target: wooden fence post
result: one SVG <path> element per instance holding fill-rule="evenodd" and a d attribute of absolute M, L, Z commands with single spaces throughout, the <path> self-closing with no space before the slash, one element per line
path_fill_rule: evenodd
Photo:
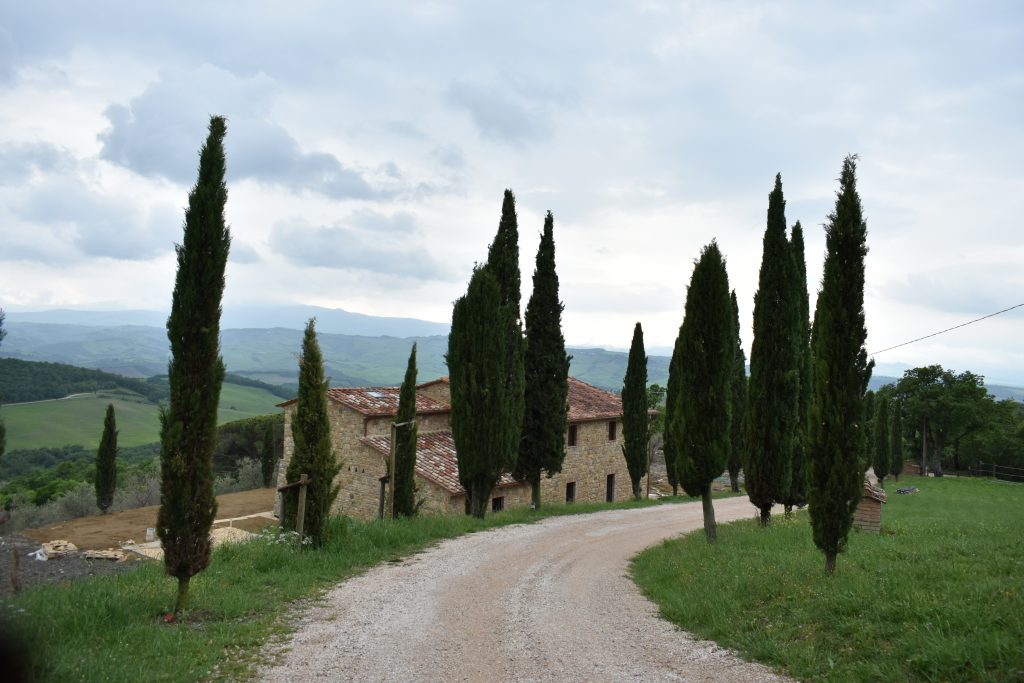
<path fill-rule="evenodd" d="M 311 482 L 307 474 L 300 474 L 296 528 L 299 537 L 300 547 L 303 539 L 305 508 L 306 510 L 306 500 L 307 486 Z"/>

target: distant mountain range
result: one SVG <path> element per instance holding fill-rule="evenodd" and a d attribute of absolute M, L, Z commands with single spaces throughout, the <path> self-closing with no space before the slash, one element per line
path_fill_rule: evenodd
<path fill-rule="evenodd" d="M 327 374 L 335 386 L 393 386 L 401 383 L 412 342 L 417 342 L 419 377 L 424 380 L 446 374 L 447 324 L 408 318 L 386 318 L 312 306 L 227 307 L 222 317 L 222 351 L 228 371 L 275 385 L 291 385 L 297 381 L 297 358 L 306 321 L 315 315 Z M 40 312 L 8 312 L 5 327 L 9 333 L 0 350 L 0 356 L 29 360 L 58 362 L 136 377 L 165 374 L 169 355 L 165 328 L 166 314 L 156 311 L 102 311 L 52 310 Z M 626 367 L 627 352 L 598 348 L 568 348 L 573 358 L 570 371 L 574 377 L 609 390 L 620 391 Z M 648 382 L 667 385 L 669 357 L 649 352 Z M 902 372 L 899 366 L 880 366 L 875 370 L 892 374 L 873 376 L 869 387 L 874 389 L 897 381 Z M 1008 398 L 1024 401 L 1024 388 L 987 384 L 989 391 L 999 399 Z"/>

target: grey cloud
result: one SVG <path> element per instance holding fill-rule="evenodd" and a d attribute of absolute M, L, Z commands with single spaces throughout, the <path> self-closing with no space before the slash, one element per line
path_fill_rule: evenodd
<path fill-rule="evenodd" d="M 169 205 L 157 205 L 140 211 L 130 202 L 119 201 L 95 194 L 75 178 L 57 177 L 33 187 L 10 206 L 11 211 L 20 218 L 29 222 L 69 230 L 66 237 L 83 255 L 128 260 L 145 260 L 172 248 L 176 224 L 180 225 L 181 213 Z"/>
<path fill-rule="evenodd" d="M 402 211 L 389 215 L 369 209 L 357 209 L 344 222 L 352 226 L 369 232 L 378 233 L 384 236 L 388 234 L 399 234 L 406 235 L 414 233 L 417 228 L 415 218 L 411 213 Z"/>
<path fill-rule="evenodd" d="M 127 104 L 112 104 L 104 113 L 111 126 L 99 135 L 102 157 L 146 176 L 157 176 L 188 184 L 194 180 L 197 164 L 197 151 L 205 138 L 205 126 L 210 114 L 222 114 L 228 118 L 228 133 L 225 143 L 229 180 L 251 179 L 281 185 L 295 191 L 312 191 L 338 199 L 352 198 L 367 199 L 389 194 L 374 189 L 358 171 L 347 167 L 331 154 L 303 151 L 296 140 L 282 127 L 267 118 L 270 97 L 276 88 L 272 80 L 262 75 L 241 79 L 226 71 L 207 65 L 187 74 L 166 74 Z"/>
<path fill-rule="evenodd" d="M 433 151 L 433 156 L 439 163 L 447 168 L 454 170 L 461 170 L 465 165 L 465 159 L 461 149 L 455 144 L 440 146 Z"/>
<path fill-rule="evenodd" d="M 468 112 L 484 138 L 515 145 L 525 144 L 547 136 L 550 132 L 550 126 L 546 112 L 534 103 L 529 102 L 509 88 L 494 85 L 486 86 L 461 82 L 457 82 L 450 87 L 447 93 L 447 100 L 450 105 Z"/>
<path fill-rule="evenodd" d="M 61 169 L 73 166 L 75 162 L 68 152 L 49 143 L 36 142 L 34 143 L 11 143 L 0 145 L 0 185 L 17 185 L 29 178 L 34 170 L 44 172 Z"/>
<path fill-rule="evenodd" d="M 905 281 L 890 281 L 882 286 L 883 293 L 896 300 L 909 304 L 941 311 L 954 311 L 970 314 L 982 314 L 991 313 L 1020 302 L 1015 294 L 1024 290 L 1024 276 L 1018 264 L 993 263 L 983 264 L 973 263 L 969 265 L 943 267 L 909 274 Z"/>
<path fill-rule="evenodd" d="M 246 264 L 260 263 L 261 259 L 257 251 L 249 245 L 236 239 L 232 235 L 232 240 L 229 255 L 229 260 L 234 263 Z"/>
<path fill-rule="evenodd" d="M 337 225 L 328 227 L 313 226 L 302 222 L 280 223 L 274 227 L 270 240 L 271 247 L 295 265 L 366 271 L 382 275 L 397 276 L 420 280 L 450 280 L 452 273 L 412 240 L 388 240 L 384 237 Z"/>

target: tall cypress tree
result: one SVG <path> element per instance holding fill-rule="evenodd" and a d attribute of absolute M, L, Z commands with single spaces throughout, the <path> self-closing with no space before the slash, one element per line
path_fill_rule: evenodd
<path fill-rule="evenodd" d="M 868 363 L 864 345 L 867 337 L 864 313 L 864 262 L 867 252 L 867 231 L 856 186 L 856 160 L 852 155 L 844 160 L 835 207 L 825 226 L 826 250 L 821 287 L 816 307 L 812 338 L 814 395 L 812 400 L 808 451 L 810 455 L 809 506 L 814 543 L 825 554 L 825 571 L 830 575 L 834 572 L 837 555 L 845 546 L 854 511 L 861 495 L 864 470 L 860 456 L 864 452 L 863 399 L 874 363 Z"/>
<path fill-rule="evenodd" d="M 797 302 L 796 336 L 799 388 L 792 454 L 792 462 L 790 486 L 782 501 L 787 516 L 791 515 L 792 507 L 807 505 L 807 435 L 811 387 L 810 318 L 803 233 L 801 225 L 798 220 L 792 228 L 790 241 L 794 267 L 794 276 L 792 280 L 793 294 Z"/>
<path fill-rule="evenodd" d="M 211 552 L 210 531 L 217 507 L 212 459 L 216 438 L 217 410 L 225 369 L 219 350 L 221 302 L 225 282 L 224 275 L 231 237 L 223 216 L 227 197 L 223 141 L 226 131 L 225 118 L 215 116 L 210 119 L 208 137 L 200 153 L 198 178 L 189 195 L 185 218 L 183 243 L 177 247 L 177 274 L 167 328 L 171 354 L 168 370 L 170 394 L 168 407 L 161 411 L 161 503 L 156 526 L 163 547 L 166 573 L 179 579 L 174 615 L 186 609 L 190 578 L 208 566 Z"/>
<path fill-rule="evenodd" d="M 878 480 L 879 486 L 884 486 L 884 478 L 888 475 L 891 468 L 890 445 L 889 400 L 883 393 L 879 398 L 874 427 L 875 437 L 874 459 L 872 463 L 873 470 Z"/>
<path fill-rule="evenodd" d="M 730 456 L 727 465 L 732 492 L 740 492 L 738 477 L 747 449 L 747 433 L 748 429 L 747 410 L 747 391 L 746 358 L 741 342 L 738 304 L 735 290 L 732 290 L 731 297 L 736 332 L 734 350 L 736 360 L 731 389 L 731 404 L 732 416 Z"/>
<path fill-rule="evenodd" d="M 116 484 L 117 431 L 114 408 L 112 404 L 108 404 L 104 421 L 104 427 L 96 459 L 96 470 L 95 487 L 97 506 L 102 514 L 106 514 L 113 501 Z"/>
<path fill-rule="evenodd" d="M 6 446 L 6 428 L 2 419 L 0 419 L 0 458 L 4 454 Z M 5 316 L 4 310 L 0 307 L 0 344 L 6 336 L 7 332 L 3 328 Z M 2 400 L 3 396 L 0 396 L 0 400 Z"/>
<path fill-rule="evenodd" d="M 327 524 L 331 507 L 340 489 L 334 480 L 341 467 L 332 451 L 326 393 L 328 384 L 324 376 L 323 360 L 315 329 L 315 318 L 311 318 L 305 328 L 301 355 L 299 359 L 299 381 L 296 410 L 292 420 L 293 454 L 286 471 L 286 479 L 290 484 L 299 481 L 302 474 L 308 475 L 310 482 L 307 489 L 303 534 L 309 537 L 314 546 L 322 546 L 327 540 Z M 288 489 L 283 501 L 284 528 L 296 529 L 299 487 Z"/>
<path fill-rule="evenodd" d="M 404 379 L 400 389 L 399 400 L 395 422 L 400 425 L 395 429 L 395 478 L 394 505 L 396 515 L 410 517 L 416 515 L 415 489 L 414 472 L 415 473 L 418 426 L 415 422 L 416 414 L 416 391 L 417 373 L 416 356 L 417 344 L 413 343 Z"/>
<path fill-rule="evenodd" d="M 674 403 L 674 411 L 667 416 L 677 437 L 679 480 L 688 495 L 702 497 L 706 538 L 710 543 L 716 540 L 716 527 L 711 496 L 711 482 L 725 470 L 731 447 L 731 386 L 735 370 L 735 333 L 726 264 L 715 241 L 704 248 L 695 266 L 688 290 L 683 323 L 680 329 L 678 341 L 683 361 L 677 387 L 679 392 Z"/>
<path fill-rule="evenodd" d="M 507 346 L 511 341 L 508 333 L 511 309 L 501 305 L 501 290 L 490 268 L 477 266 L 474 270 L 465 295 L 454 303 L 447 357 L 451 396 L 451 427 L 458 455 L 459 480 L 467 494 L 467 512 L 481 519 L 485 515 L 491 492 L 503 473 L 514 468 L 521 430 L 515 411 L 516 396 L 510 396 Z"/>
<path fill-rule="evenodd" d="M 892 404 L 892 415 L 890 439 L 890 473 L 898 483 L 898 476 L 902 471 L 904 460 L 903 427 L 902 410 L 902 402 L 898 400 L 894 400 Z"/>
<path fill-rule="evenodd" d="M 635 499 L 641 500 L 641 482 L 648 469 L 648 454 L 647 449 L 649 434 L 647 383 L 647 365 L 648 359 L 645 352 L 641 323 L 637 322 L 634 329 L 621 396 L 623 409 L 623 434 L 624 442 L 622 449 L 631 481 L 631 490 Z"/>
<path fill-rule="evenodd" d="M 560 471 L 565 455 L 565 436 L 567 421 L 568 373 L 570 358 L 566 353 L 561 324 L 561 315 L 564 307 L 559 298 L 559 283 L 555 265 L 555 245 L 553 237 L 553 217 L 550 210 L 546 216 L 533 274 L 533 290 L 526 309 L 526 337 L 524 367 L 525 376 L 523 425 L 518 457 L 513 474 L 516 480 L 530 482 L 534 507 L 539 509 L 541 504 L 540 482 L 543 471 L 549 476 Z"/>
<path fill-rule="evenodd" d="M 681 387 L 680 383 L 683 370 L 683 352 L 681 346 L 681 336 L 677 335 L 669 365 L 669 373 L 665 396 L 665 408 L 663 426 L 663 444 L 662 448 L 666 465 L 667 478 L 672 490 L 672 496 L 678 496 L 679 478 L 678 471 L 681 436 L 676 429 L 677 425 L 670 417 L 675 414 L 681 394 Z"/>
<path fill-rule="evenodd" d="M 507 188 L 504 192 L 501 217 L 495 237 L 488 250 L 487 266 L 499 285 L 501 305 L 505 310 L 506 343 L 504 347 L 507 355 L 505 383 L 505 392 L 508 398 L 511 415 L 516 431 L 516 443 L 520 441 L 525 409 L 524 364 L 524 343 L 522 325 L 520 320 L 521 280 L 519 261 L 518 228 L 514 194 Z"/>

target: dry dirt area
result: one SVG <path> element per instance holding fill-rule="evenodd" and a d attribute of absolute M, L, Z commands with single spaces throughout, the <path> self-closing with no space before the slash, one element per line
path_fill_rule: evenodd
<path fill-rule="evenodd" d="M 339 585 L 326 596 L 324 603 L 297 617 L 296 632 L 275 666 L 259 671 L 258 678 L 268 681 L 323 680 L 396 681 L 786 681 L 762 665 L 746 662 L 711 642 L 697 640 L 658 617 L 657 608 L 643 597 L 628 576 L 628 559 L 651 544 L 702 527 L 701 506 L 698 502 L 546 519 L 538 524 L 513 526 L 456 538 L 397 564 L 383 565 Z M 745 496 L 715 501 L 716 516 L 721 523 L 754 514 Z"/>
<path fill-rule="evenodd" d="M 117 548 L 127 540 L 144 541 L 146 528 L 155 526 L 158 507 L 152 506 L 108 514 L 77 519 L 42 528 L 25 530 L 19 534 L 0 537 L 0 596 L 8 595 L 16 589 L 23 590 L 39 584 L 65 582 L 84 577 L 114 573 L 127 570 L 143 560 L 128 553 L 127 561 L 96 560 L 84 558 L 82 551 Z M 266 512 L 273 509 L 275 489 L 267 488 L 219 496 L 217 519 L 221 520 Z M 34 560 L 29 554 L 39 548 L 41 543 L 59 539 L 72 542 L 80 550 L 65 556 L 44 561 Z M 228 525 L 248 531 L 256 531 L 275 522 L 264 516 L 215 524 L 215 528 Z"/>
<path fill-rule="evenodd" d="M 158 505 L 81 518 L 41 528 L 24 530 L 21 534 L 40 542 L 61 539 L 71 541 L 81 550 L 118 547 L 127 540 L 144 542 L 146 529 L 156 525 Z M 235 518 L 272 510 L 276 491 L 272 487 L 218 496 L 217 519 Z M 273 522 L 263 517 L 231 522 L 232 526 L 255 532 Z"/>

